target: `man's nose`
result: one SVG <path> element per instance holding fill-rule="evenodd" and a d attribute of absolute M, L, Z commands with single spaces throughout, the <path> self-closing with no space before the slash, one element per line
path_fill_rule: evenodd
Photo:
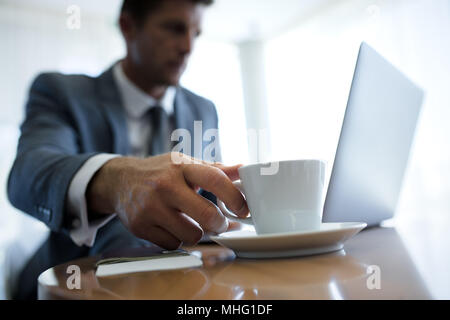
<path fill-rule="evenodd" d="M 192 32 L 187 32 L 180 40 L 180 42 L 179 46 L 180 50 L 183 55 L 189 55 L 192 51 L 194 45 L 195 37 Z"/>

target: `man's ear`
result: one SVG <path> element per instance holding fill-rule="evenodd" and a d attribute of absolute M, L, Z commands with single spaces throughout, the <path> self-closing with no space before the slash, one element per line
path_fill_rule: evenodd
<path fill-rule="evenodd" d="M 133 40 L 135 37 L 137 33 L 137 27 L 136 23 L 133 18 L 129 13 L 125 12 L 124 12 L 120 14 L 119 21 L 120 31 L 121 29 L 122 34 L 127 42 Z"/>

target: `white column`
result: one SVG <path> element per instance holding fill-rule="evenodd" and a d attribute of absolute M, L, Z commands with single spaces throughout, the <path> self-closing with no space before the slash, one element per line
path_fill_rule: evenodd
<path fill-rule="evenodd" d="M 245 110 L 248 133 L 249 156 L 252 163 L 269 161 L 271 151 L 270 142 L 268 114 L 266 87 L 264 52 L 264 42 L 260 40 L 250 41 L 238 43 L 240 57 L 241 73 L 243 88 Z"/>

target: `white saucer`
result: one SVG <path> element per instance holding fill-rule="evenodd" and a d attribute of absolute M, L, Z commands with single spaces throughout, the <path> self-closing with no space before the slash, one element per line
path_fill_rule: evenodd
<path fill-rule="evenodd" d="M 319 230 L 311 231 L 283 233 L 258 235 L 254 230 L 242 230 L 226 232 L 216 236 L 209 237 L 217 243 L 233 250 L 238 257 L 247 258 L 271 258 L 288 257 L 310 255 L 325 253 L 340 250 L 344 247 L 344 242 L 366 227 L 367 223 L 355 222 L 346 222 L 342 223 L 322 223 Z"/>

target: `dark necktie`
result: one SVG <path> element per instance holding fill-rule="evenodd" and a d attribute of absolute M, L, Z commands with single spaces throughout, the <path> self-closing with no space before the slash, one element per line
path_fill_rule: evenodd
<path fill-rule="evenodd" d="M 152 156 L 169 152 L 171 147 L 170 133 L 171 129 L 171 118 L 164 109 L 160 106 L 153 106 L 148 112 L 150 117 L 151 125 L 151 139 L 150 144 L 149 155 Z"/>

